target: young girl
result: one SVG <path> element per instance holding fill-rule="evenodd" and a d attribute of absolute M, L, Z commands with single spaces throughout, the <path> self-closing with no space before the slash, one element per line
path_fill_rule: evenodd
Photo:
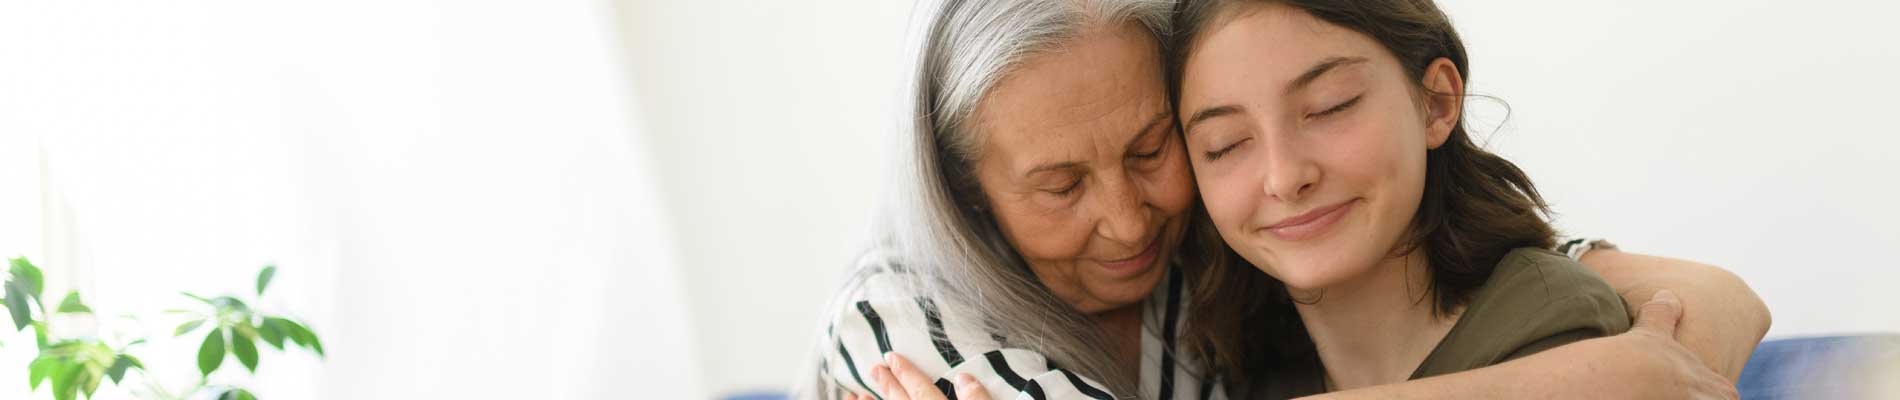
<path fill-rule="evenodd" d="M 1513 164 L 1476 146 L 1465 132 L 1461 109 L 1468 69 L 1462 45 L 1445 16 L 1428 0 L 1278 1 L 1190 1 L 1184 9 L 1176 56 L 1179 114 L 1208 217 L 1233 253 L 1270 277 L 1232 266 L 1206 274 L 1192 304 L 1201 331 L 1251 331 L 1253 338 L 1210 341 L 1239 397 L 1286 397 L 1387 384 L 1487 366 L 1584 339 L 1627 331 L 1630 319 L 1620 298 L 1598 275 L 1551 249 L 1554 232 L 1540 214 L 1548 209 L 1528 177 Z"/>

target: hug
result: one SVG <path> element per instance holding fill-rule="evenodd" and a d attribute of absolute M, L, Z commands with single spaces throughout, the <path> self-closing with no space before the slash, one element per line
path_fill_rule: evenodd
<path fill-rule="evenodd" d="M 1550 209 L 1525 171 L 1473 141 L 1464 119 L 1470 68 L 1462 41 L 1445 13 L 1429 0 L 1283 1 L 1213 0 L 951 0 L 923 7 L 911 91 L 888 203 L 876 222 L 876 234 L 831 307 L 799 396 L 809 398 L 934 399 L 938 398 L 1169 399 L 1332 397 L 1735 398 L 1734 380 L 1771 323 L 1766 308 L 1746 284 L 1727 271 L 1698 263 L 1624 252 L 1602 239 L 1560 234 L 1549 222 Z"/>

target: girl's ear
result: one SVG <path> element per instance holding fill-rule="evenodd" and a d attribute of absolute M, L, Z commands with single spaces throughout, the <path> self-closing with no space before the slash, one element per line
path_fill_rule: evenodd
<path fill-rule="evenodd" d="M 1450 133 L 1456 128 L 1462 113 L 1462 105 L 1464 97 L 1464 83 L 1456 65 L 1449 59 L 1441 57 L 1433 61 L 1426 69 L 1421 83 L 1427 92 L 1423 102 L 1425 104 L 1428 148 L 1435 149 L 1447 141 Z"/>

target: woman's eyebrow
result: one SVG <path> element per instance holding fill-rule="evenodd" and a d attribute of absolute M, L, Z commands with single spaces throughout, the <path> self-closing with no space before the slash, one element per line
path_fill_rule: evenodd
<path fill-rule="evenodd" d="M 1283 93 L 1289 95 L 1309 85 L 1328 72 L 1333 70 L 1337 67 L 1368 62 L 1365 57 L 1348 57 L 1334 56 L 1321 61 L 1291 81 L 1290 81 Z"/>
<path fill-rule="evenodd" d="M 1126 147 L 1132 148 L 1136 144 L 1160 129 L 1164 123 L 1171 115 L 1172 110 L 1163 110 L 1150 118 L 1148 123 L 1138 131 L 1136 135 L 1130 140 Z"/>

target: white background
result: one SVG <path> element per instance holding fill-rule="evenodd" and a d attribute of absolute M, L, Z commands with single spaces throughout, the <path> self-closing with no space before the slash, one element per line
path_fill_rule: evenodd
<path fill-rule="evenodd" d="M 164 309 L 193 305 L 176 291 L 246 295 L 258 266 L 275 261 L 281 272 L 261 308 L 303 317 L 326 343 L 329 359 L 265 349 L 256 378 L 248 378 L 233 359 L 211 381 L 247 385 L 264 399 L 338 399 L 707 398 L 712 389 L 699 383 L 694 367 L 681 264 L 643 135 L 612 3 L 586 1 L 458 2 L 323 1 L 304 4 L 239 1 L 174 1 L 107 4 L 64 2 L 0 5 L 0 180 L 0 254 L 30 256 L 47 269 L 51 302 L 77 286 L 102 314 L 138 313 L 155 318 L 133 331 L 156 339 L 136 352 L 168 387 L 178 389 L 197 378 L 192 356 L 203 333 L 173 341 Z M 25 367 L 32 356 L 32 335 L 0 334 L 0 398 L 51 398 L 45 388 L 28 397 Z M 106 383 L 98 398 L 125 398 L 127 393 Z"/>
<path fill-rule="evenodd" d="M 49 292 L 78 287 L 98 309 L 135 313 L 188 305 L 176 290 L 241 293 L 258 264 L 274 261 L 283 268 L 267 306 L 304 317 L 325 337 L 330 359 L 267 352 L 257 378 L 227 373 L 213 379 L 251 383 L 265 398 L 709 398 L 741 391 L 782 389 L 803 361 L 821 305 L 858 244 L 876 198 L 905 63 L 902 37 L 911 7 L 902 1 L 570 1 L 264 3 L 225 1 L 108 4 L 0 2 L 0 189 L 0 254 L 32 256 L 49 270 Z M 1900 107 L 1900 28 L 1887 21 L 1900 7 L 1874 1 L 1444 2 L 1473 56 L 1473 89 L 1510 104 L 1508 123 L 1496 102 L 1473 100 L 1477 131 L 1491 134 L 1490 146 L 1531 171 L 1571 232 L 1609 237 L 1631 250 L 1714 263 L 1741 274 L 1772 307 L 1775 336 L 1900 330 L 1900 266 L 1887 253 L 1900 248 L 1896 107 Z M 0 394 L 22 393 L 30 337 L 0 335 Z M 147 356 L 147 363 L 168 365 L 168 383 L 190 380 L 190 350 Z M 195 345 L 159 340 L 152 350 Z"/>

